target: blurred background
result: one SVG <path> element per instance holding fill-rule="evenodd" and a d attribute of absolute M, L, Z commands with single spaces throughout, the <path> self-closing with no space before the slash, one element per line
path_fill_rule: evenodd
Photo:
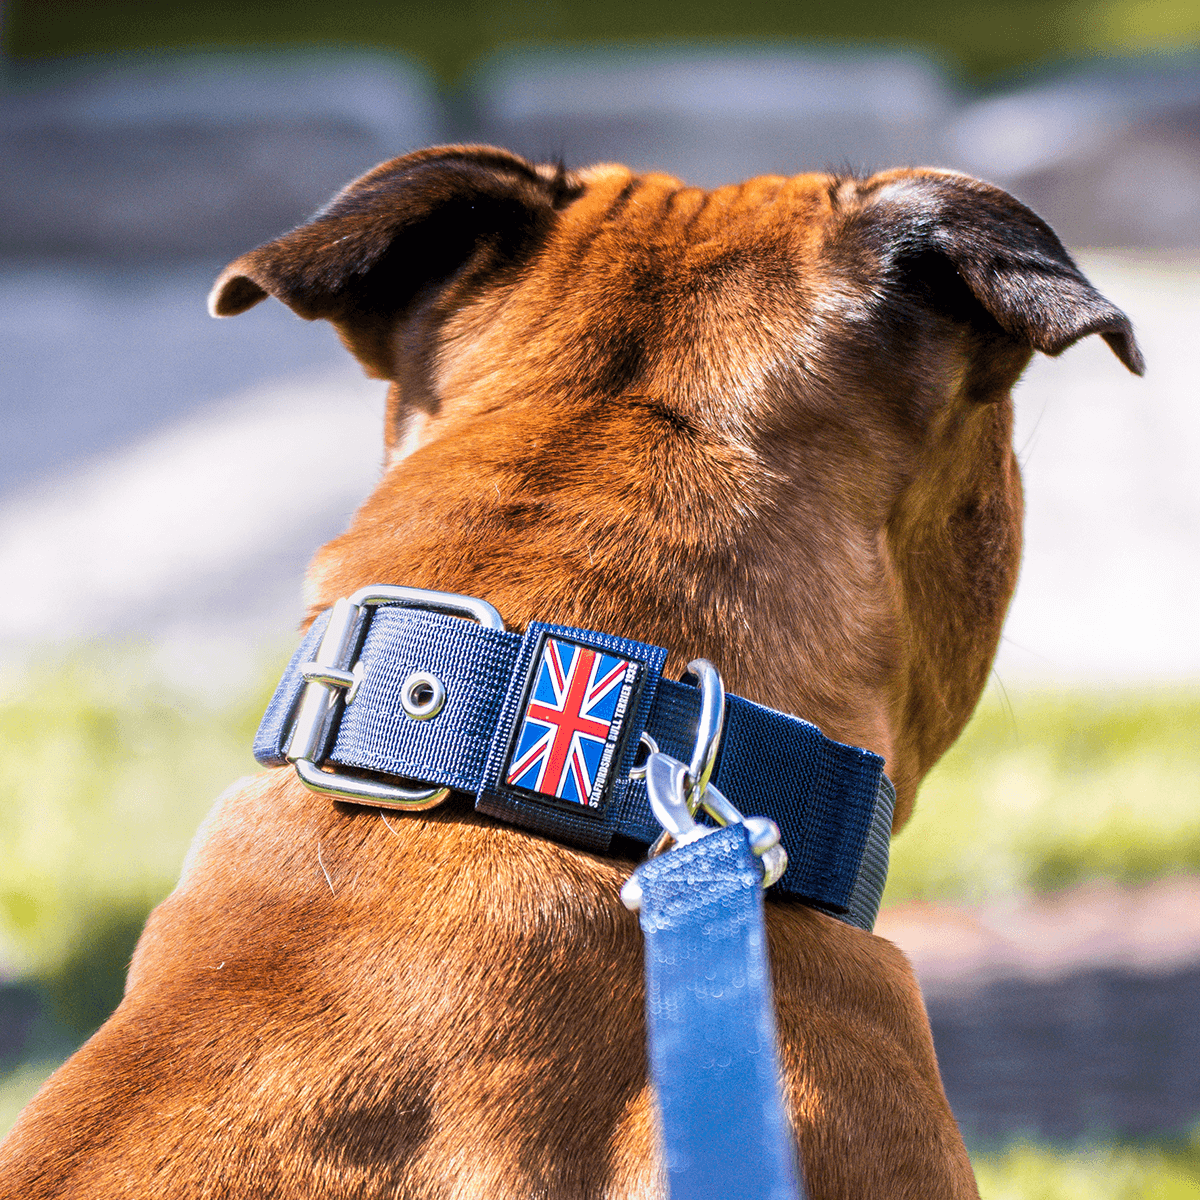
<path fill-rule="evenodd" d="M 364 380 L 331 331 L 268 303 L 231 322 L 210 321 L 203 297 L 226 261 L 306 217 L 345 182 L 383 158 L 438 141 L 484 140 L 573 165 L 610 158 L 713 185 L 757 173 L 924 164 L 961 168 L 1009 188 L 1055 226 L 1095 284 L 1133 317 L 1150 367 L 1144 381 L 1128 376 L 1098 339 L 1034 364 L 1017 392 L 1017 445 L 1027 482 L 1027 556 L 994 679 L 969 730 L 925 785 L 914 822 L 898 839 L 881 931 L 907 949 L 923 982 L 947 1087 L 987 1197 L 1200 1197 L 1200 524 L 1200 405 L 1191 375 L 1200 305 L 1200 4 L 1195 0 L 867 0 L 717 3 L 450 0 L 424 7 L 372 0 L 206 3 L 190 0 L 11 0 L 0 17 L 0 946 L 0 1128 L 118 1000 L 129 955 L 146 913 L 171 887 L 192 831 L 219 790 L 252 767 L 248 741 L 300 620 L 299 578 L 314 547 L 341 530 L 378 475 L 382 385 Z"/>

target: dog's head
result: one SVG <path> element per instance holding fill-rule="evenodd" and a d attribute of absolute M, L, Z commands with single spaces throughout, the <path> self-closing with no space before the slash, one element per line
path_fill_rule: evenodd
<path fill-rule="evenodd" d="M 368 582 L 407 583 L 484 596 L 517 628 L 534 617 L 619 633 L 668 647 L 676 669 L 696 654 L 713 659 L 734 691 L 813 720 L 832 736 L 880 751 L 898 788 L 897 823 L 908 817 L 916 784 L 964 725 L 984 686 L 1018 570 L 1022 500 L 1011 440 L 1011 388 L 1035 349 L 1054 356 L 1085 335 L 1099 332 L 1131 371 L 1143 370 L 1128 320 L 1087 283 L 1049 227 L 1005 192 L 959 174 L 930 170 L 890 171 L 865 180 L 827 175 L 768 177 L 709 192 L 609 165 L 571 173 L 488 148 L 445 147 L 392 160 L 350 185 L 309 223 L 233 262 L 210 297 L 214 315 L 235 315 L 273 294 L 306 319 L 327 318 L 371 375 L 390 380 L 385 477 L 346 533 L 321 551 L 310 578 L 314 610 Z"/>

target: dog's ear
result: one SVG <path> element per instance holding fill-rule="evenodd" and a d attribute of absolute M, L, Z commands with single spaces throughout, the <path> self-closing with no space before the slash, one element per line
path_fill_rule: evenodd
<path fill-rule="evenodd" d="M 441 292 L 452 281 L 490 277 L 524 259 L 548 228 L 556 211 L 579 195 L 579 187 L 561 167 L 537 167 L 510 153 L 486 147 L 451 146 L 419 152 L 386 162 L 347 187 L 309 222 L 233 261 L 218 278 L 208 300 L 213 316 L 237 316 L 271 294 L 306 319 L 328 319 L 346 344 L 374 377 L 394 377 L 393 332 L 407 311 Z"/>
<path fill-rule="evenodd" d="M 950 264 L 978 303 L 1004 331 L 1052 357 L 1089 334 L 1099 333 L 1132 373 L 1143 375 L 1144 361 L 1127 317 L 1092 287 L 1048 225 L 1008 193 L 962 174 L 932 172 L 888 172 L 864 186 L 858 217 L 866 223 L 873 246 L 888 263 L 903 272 L 905 264 L 926 263 L 935 257 Z"/>

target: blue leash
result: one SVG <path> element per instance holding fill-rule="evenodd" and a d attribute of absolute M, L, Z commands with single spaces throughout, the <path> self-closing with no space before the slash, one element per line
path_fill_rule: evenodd
<path fill-rule="evenodd" d="M 732 825 L 646 862 L 635 872 L 641 888 L 640 922 L 645 938 L 649 1059 L 660 1111 L 671 1200 L 794 1200 L 805 1195 L 798 1182 L 791 1131 L 783 1103 L 763 910 L 762 868 L 750 849 L 744 827 Z"/>
<path fill-rule="evenodd" d="M 671 1199 L 796 1200 L 805 1194 L 799 1185 L 790 1127 L 784 1110 L 763 907 L 763 887 L 785 872 L 786 861 L 777 826 L 768 819 L 744 816 L 702 778 L 692 790 L 693 770 L 657 751 L 646 761 L 645 778 L 651 806 L 675 848 L 639 866 L 621 892 L 626 906 L 639 911 L 645 944 L 649 1060 L 660 1113 Z M 718 830 L 694 822 L 693 803 L 717 814 L 725 827 Z"/>

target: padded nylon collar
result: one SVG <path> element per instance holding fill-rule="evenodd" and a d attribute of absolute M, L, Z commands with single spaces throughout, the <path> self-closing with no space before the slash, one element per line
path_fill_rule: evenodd
<path fill-rule="evenodd" d="M 662 751 L 687 763 L 691 757 L 701 702 L 697 687 L 660 677 L 667 651 L 613 635 L 533 622 L 523 635 L 485 627 L 441 613 L 382 605 L 371 616 L 357 654 L 364 675 L 353 702 L 342 707 L 324 735 L 324 766 L 351 768 L 475 794 L 477 810 L 531 832 L 599 853 L 607 852 L 615 836 L 650 845 L 661 831 L 650 810 L 643 780 L 630 777 L 641 734 L 650 734 Z M 712 781 L 742 813 L 767 816 L 779 825 L 790 866 L 769 895 L 793 898 L 863 929 L 872 929 L 886 878 L 894 794 L 878 754 L 832 741 L 810 723 L 729 694 L 721 749 Z M 502 776 L 530 695 L 530 677 L 549 635 L 640 663 L 640 689 L 629 706 L 605 800 L 596 810 L 541 801 L 532 793 L 505 787 Z M 294 714 L 305 683 L 299 668 L 314 657 L 329 618 L 328 611 L 313 624 L 286 670 L 255 736 L 254 755 L 265 766 L 285 765 Z M 399 699 L 406 679 L 415 671 L 430 672 L 444 683 L 447 700 L 435 719 L 415 721 L 404 712 Z"/>

